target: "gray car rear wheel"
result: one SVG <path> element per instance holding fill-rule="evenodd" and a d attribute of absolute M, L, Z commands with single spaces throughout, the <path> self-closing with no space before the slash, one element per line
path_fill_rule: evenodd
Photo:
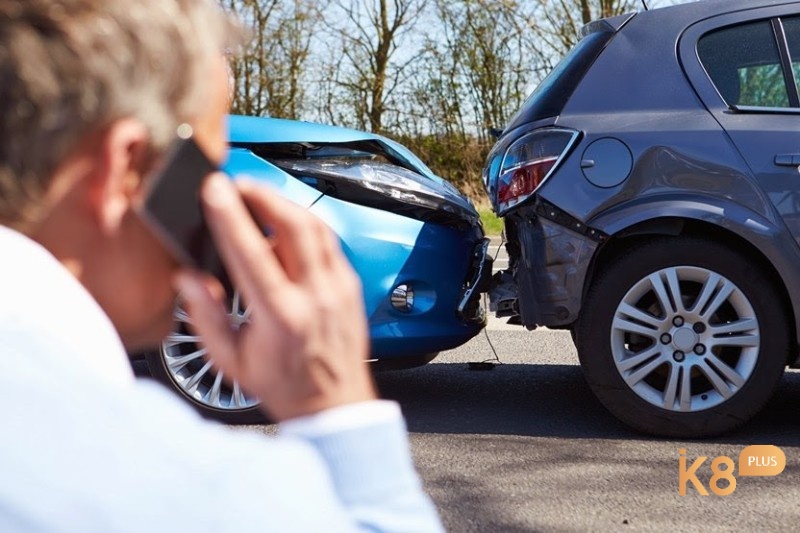
<path fill-rule="evenodd" d="M 636 429 L 653 434 L 678 437 L 703 437 L 730 430 L 753 417 L 771 396 L 779 381 L 786 363 L 789 346 L 787 314 L 779 294 L 753 260 L 714 241 L 680 237 L 659 239 L 633 247 L 606 267 L 593 284 L 584 303 L 577 329 L 577 345 L 583 371 L 594 393 L 613 414 Z"/>

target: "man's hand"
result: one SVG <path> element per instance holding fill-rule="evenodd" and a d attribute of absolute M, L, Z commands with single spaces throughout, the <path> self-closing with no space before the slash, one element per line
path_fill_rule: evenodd
<path fill-rule="evenodd" d="M 376 398 L 366 359 L 368 354 L 368 335 L 360 281 L 342 252 L 336 237 L 320 219 L 262 186 L 247 181 L 231 182 L 221 174 L 207 178 L 201 193 L 208 224 L 230 276 L 250 311 L 249 323 L 236 331 L 229 323 L 224 305 L 225 293 L 217 280 L 194 272 L 182 272 L 176 279 L 195 330 L 202 337 L 214 363 L 230 379 L 237 380 L 248 393 L 258 396 L 267 415 L 277 421 L 315 413 L 328 408 Z M 271 236 L 266 239 L 257 224 L 271 229 Z"/>

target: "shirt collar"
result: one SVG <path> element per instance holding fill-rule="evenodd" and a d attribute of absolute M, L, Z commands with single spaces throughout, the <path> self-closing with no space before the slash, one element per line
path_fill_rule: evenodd
<path fill-rule="evenodd" d="M 86 371 L 100 374 L 103 379 L 120 384 L 133 382 L 133 375 L 125 349 L 110 319 L 90 294 L 70 272 L 44 247 L 20 233 L 0 225 L 0 296 L 0 341 L 4 337 L 17 339 L 26 335 L 46 336 L 56 345 L 65 348 L 57 353 L 36 355 L 43 357 L 71 357 L 70 364 L 81 365 Z"/>

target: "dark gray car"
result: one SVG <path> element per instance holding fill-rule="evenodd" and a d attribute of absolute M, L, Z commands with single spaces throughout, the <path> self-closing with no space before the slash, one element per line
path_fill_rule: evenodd
<path fill-rule="evenodd" d="M 597 21 L 586 26 L 582 40 L 538 87 L 510 122 L 489 156 L 483 178 L 495 210 L 505 218 L 511 268 L 495 278 L 491 296 L 496 313 L 528 326 L 571 329 L 587 381 L 610 412 L 635 428 L 653 434 L 688 437 L 706 436 L 734 428 L 754 416 L 770 398 L 787 365 L 798 366 L 800 285 L 800 2 L 773 0 L 710 0 Z"/>

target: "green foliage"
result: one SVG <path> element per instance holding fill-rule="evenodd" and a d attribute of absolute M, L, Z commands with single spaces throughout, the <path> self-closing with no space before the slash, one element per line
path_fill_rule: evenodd
<path fill-rule="evenodd" d="M 455 135 L 440 135 L 394 136 L 395 140 L 405 145 L 416 154 L 438 175 L 448 180 L 466 194 L 477 204 L 482 205 L 488 202 L 484 193 L 481 175 L 482 169 L 492 143 L 479 141 L 476 137 Z"/>
<path fill-rule="evenodd" d="M 765 64 L 745 67 L 739 69 L 740 87 L 740 96 L 737 104 L 776 108 L 789 107 L 789 100 L 784 81 L 782 68 L 780 64 Z"/>
<path fill-rule="evenodd" d="M 497 217 L 493 211 L 489 208 L 479 208 L 478 210 L 482 221 L 485 233 L 491 236 L 500 235 L 504 228 L 504 223 L 502 219 Z"/>

